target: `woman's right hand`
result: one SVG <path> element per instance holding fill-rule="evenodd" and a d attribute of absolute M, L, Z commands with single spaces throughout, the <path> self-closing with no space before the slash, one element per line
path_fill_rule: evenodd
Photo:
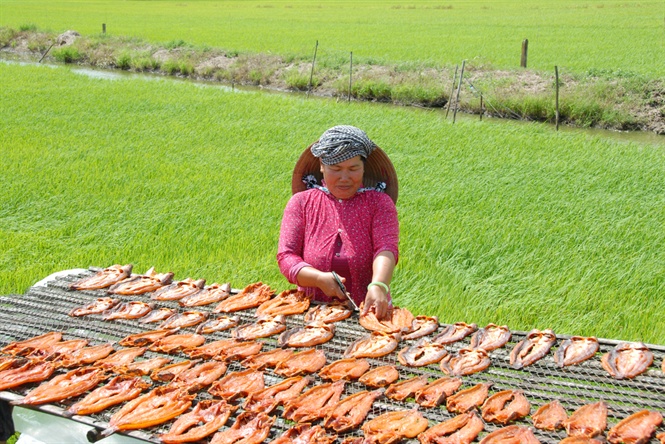
<path fill-rule="evenodd" d="M 305 267 L 300 270 L 297 277 L 298 285 L 305 287 L 316 287 L 323 291 L 326 296 L 344 301 L 347 299 L 338 285 L 332 273 L 333 272 L 323 272 L 312 267 Z M 341 281 L 345 282 L 345 277 L 340 277 Z"/>
<path fill-rule="evenodd" d="M 346 300 L 346 296 L 343 293 L 333 275 L 332 272 L 320 272 L 319 276 L 317 277 L 318 287 L 323 291 L 326 296 L 344 301 Z M 346 279 L 340 276 L 340 280 L 344 283 Z"/>

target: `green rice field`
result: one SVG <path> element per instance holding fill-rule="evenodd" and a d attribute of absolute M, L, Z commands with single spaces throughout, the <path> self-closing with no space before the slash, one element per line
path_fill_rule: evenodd
<path fill-rule="evenodd" d="M 400 260 L 392 284 L 396 304 L 410 308 L 416 314 L 437 314 L 443 322 L 503 323 L 515 330 L 553 328 L 556 332 L 665 344 L 665 257 L 665 181 L 665 145 L 616 141 L 575 132 L 556 132 L 551 126 L 459 119 L 454 125 L 439 112 L 246 91 L 152 77 L 126 76 L 113 80 L 82 75 L 69 68 L 0 63 L 0 273 L 0 294 L 20 293 L 53 271 L 132 262 L 139 273 L 154 265 L 158 271 L 174 271 L 176 280 L 190 277 L 230 283 L 236 288 L 261 280 L 279 291 L 291 287 L 278 271 L 275 256 L 282 210 L 289 197 L 292 168 L 301 152 L 328 127 L 343 123 L 361 126 L 392 158 L 400 179 L 399 213 L 401 226 Z"/>
<path fill-rule="evenodd" d="M 482 0 L 461 1 L 403 0 L 316 1 L 310 0 L 228 0 L 224 1 L 198 0 L 113 1 L 108 0 L 3 0 L 0 25 L 17 28 L 28 25 L 60 32 L 71 29 L 87 35 L 101 33 L 104 23 L 109 35 L 135 37 L 157 42 L 183 41 L 193 44 L 221 48 L 234 52 L 259 52 L 310 58 L 318 39 L 320 64 L 348 61 L 350 51 L 359 63 L 400 63 L 436 66 L 460 64 L 463 59 L 476 66 L 510 69 L 519 67 L 522 40 L 529 39 L 528 67 L 553 72 L 555 64 L 564 72 L 622 75 L 636 73 L 654 77 L 663 77 L 662 55 L 665 51 L 665 6 L 661 0 L 626 1 L 622 0 L 532 0 L 505 2 Z"/>

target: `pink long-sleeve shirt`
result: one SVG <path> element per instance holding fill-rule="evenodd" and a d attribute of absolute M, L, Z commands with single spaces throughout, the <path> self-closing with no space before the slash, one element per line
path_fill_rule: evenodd
<path fill-rule="evenodd" d="M 337 245 L 338 252 L 348 260 L 351 286 L 347 288 L 357 305 L 364 300 L 373 273 L 372 266 L 374 258 L 383 251 L 392 252 L 397 262 L 398 252 L 399 226 L 395 204 L 387 194 L 374 191 L 362 192 L 347 200 L 341 200 L 319 189 L 311 189 L 293 195 L 286 206 L 282 220 L 277 258 L 281 273 L 292 283 L 297 285 L 297 275 L 302 268 L 310 266 L 322 271 L 331 271 L 337 243 L 341 239 L 341 251 Z M 299 288 L 317 300 L 326 301 L 330 300 L 319 288 Z"/>

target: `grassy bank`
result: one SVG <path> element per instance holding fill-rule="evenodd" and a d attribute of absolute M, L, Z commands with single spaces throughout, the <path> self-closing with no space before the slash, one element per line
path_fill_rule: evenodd
<path fill-rule="evenodd" d="M 495 125 L 461 120 L 453 126 L 440 115 L 412 109 L 376 107 L 365 104 L 237 92 L 181 82 L 134 79 L 105 80 L 88 78 L 61 68 L 0 64 L 2 115 L 0 122 L 0 246 L 0 294 L 19 293 L 44 276 L 63 269 L 133 262 L 138 272 L 151 267 L 174 271 L 178 280 L 188 276 L 232 283 L 236 288 L 261 279 L 280 291 L 289 285 L 278 271 L 274 258 L 282 209 L 289 196 L 292 167 L 302 150 L 328 127 L 342 122 L 360 126 L 390 154 L 400 177 L 401 258 L 393 284 L 396 301 L 417 313 L 438 314 L 443 322 L 502 323 L 521 330 L 550 327 L 560 332 L 665 344 L 665 327 L 660 319 L 665 308 L 663 263 L 665 206 L 662 173 L 665 163 L 663 147 L 618 143 L 578 135 L 557 133 L 537 125 Z"/>
<path fill-rule="evenodd" d="M 18 29 L 0 28 L 0 55 L 27 60 L 74 64 L 136 72 L 147 72 L 184 78 L 201 79 L 230 85 L 239 84 L 282 90 L 307 91 L 311 94 L 363 101 L 374 101 L 429 108 L 457 108 L 463 112 L 504 118 L 554 123 L 557 117 L 555 73 L 521 69 L 495 70 L 471 60 L 464 65 L 464 77 L 457 96 L 455 84 L 463 73 L 455 66 L 428 67 L 421 61 L 387 65 L 354 63 L 352 71 L 348 60 L 321 59 L 312 67 L 312 60 L 302 56 L 241 53 L 203 46 L 195 46 L 180 40 L 160 45 L 133 38 L 111 36 L 99 34 L 75 37 L 63 44 L 63 38 L 53 33 L 38 31 L 35 27 L 28 26 Z M 593 70 L 583 74 L 562 72 L 559 81 L 559 122 L 564 125 L 622 130 L 641 130 L 665 134 L 665 79 L 656 79 L 632 72 Z"/>

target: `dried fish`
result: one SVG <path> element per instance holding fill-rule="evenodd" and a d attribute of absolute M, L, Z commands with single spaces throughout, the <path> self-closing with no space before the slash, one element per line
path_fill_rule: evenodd
<path fill-rule="evenodd" d="M 164 320 L 168 318 L 178 312 L 174 309 L 165 307 L 160 307 L 162 308 L 154 309 L 144 316 L 139 319 L 139 323 L 145 324 L 150 323 L 159 322 Z"/>
<path fill-rule="evenodd" d="M 274 317 L 270 316 L 260 316 L 256 322 L 237 327 L 232 333 L 232 337 L 235 339 L 244 340 L 253 340 L 266 337 L 269 337 L 282 332 L 286 330 L 285 318 L 282 314 Z"/>
<path fill-rule="evenodd" d="M 306 295 L 304 291 L 299 291 L 295 289 L 282 291 L 278 296 L 263 303 L 258 307 L 256 312 L 257 316 L 273 316 L 282 315 L 286 316 L 304 313 L 310 307 L 310 300 Z"/>
<path fill-rule="evenodd" d="M 567 412 L 566 411 L 558 400 L 554 400 L 540 407 L 532 416 L 532 420 L 535 428 L 545 430 L 549 430 L 554 431 L 563 428 L 563 423 L 568 417 Z"/>
<path fill-rule="evenodd" d="M 150 359 L 137 361 L 129 363 L 129 364 L 114 368 L 114 372 L 125 375 L 138 376 L 144 376 L 148 375 L 152 372 L 161 368 L 168 364 L 172 358 L 158 357 Z"/>
<path fill-rule="evenodd" d="M 172 334 L 176 333 L 179 329 L 161 329 L 159 330 L 154 330 L 130 335 L 124 338 L 118 342 L 119 345 L 126 346 L 144 346 L 152 343 L 160 339 Z"/>
<path fill-rule="evenodd" d="M 319 376 L 323 379 L 335 381 L 342 379 L 351 380 L 357 379 L 370 369 L 370 363 L 364 359 L 348 358 L 350 359 L 344 359 L 338 360 L 322 368 L 319 372 Z"/>
<path fill-rule="evenodd" d="M 565 340 L 558 348 L 554 356 L 555 361 L 559 367 L 563 367 L 578 364 L 594 356 L 599 348 L 599 344 L 597 338 L 591 337 L 572 336 L 571 338 Z"/>
<path fill-rule="evenodd" d="M 15 356 L 24 356 L 30 354 L 35 350 L 45 348 L 62 340 L 62 333 L 58 332 L 51 332 L 21 341 L 11 343 L 2 348 L 1 352 L 7 354 Z"/>
<path fill-rule="evenodd" d="M 511 390 L 505 390 L 496 393 L 489 397 L 484 403 L 481 408 L 482 414 L 482 418 L 487 422 L 497 423 L 505 425 L 510 422 L 524 418 L 530 413 L 530 404 L 521 391 Z"/>
<path fill-rule="evenodd" d="M 414 409 L 412 410 L 396 411 L 383 414 L 363 424 L 362 429 L 366 440 L 369 439 L 369 442 L 386 443 L 397 442 L 402 439 L 407 438 L 413 438 L 424 431 L 428 427 L 428 422 L 421 413 Z"/>
<path fill-rule="evenodd" d="M 187 442 L 197 442 L 216 432 L 220 428 L 227 422 L 230 416 L 238 407 L 229 404 L 224 400 L 202 400 L 189 412 L 182 415 L 174 422 L 167 433 L 159 435 L 159 439 L 164 443 L 169 444 L 173 444 Z"/>
<path fill-rule="evenodd" d="M 131 347 L 119 350 L 109 355 L 105 358 L 96 361 L 94 366 L 113 371 L 114 371 L 118 368 L 129 365 L 132 361 L 143 354 L 146 350 L 144 347 Z"/>
<path fill-rule="evenodd" d="M 421 375 L 405 380 L 400 381 L 390 385 L 385 392 L 386 396 L 397 401 L 402 401 L 410 397 L 414 397 L 417 392 L 425 388 L 429 383 L 427 376 Z"/>
<path fill-rule="evenodd" d="M 392 352 L 396 347 L 401 337 L 399 333 L 391 334 L 380 332 L 373 332 L 358 339 L 348 346 L 343 355 L 344 358 L 375 358 L 384 356 Z"/>
<path fill-rule="evenodd" d="M 212 312 L 217 313 L 223 312 L 225 313 L 238 311 L 257 307 L 262 303 L 268 300 L 274 295 L 274 291 L 267 285 L 261 282 L 257 282 L 249 285 L 243 289 L 240 293 L 230 296 L 221 302 Z"/>
<path fill-rule="evenodd" d="M 366 329 L 373 332 L 396 333 L 410 333 L 414 327 L 414 317 L 410 311 L 406 308 L 392 307 L 386 315 L 386 320 L 379 320 L 374 312 L 372 311 L 360 316 L 359 321 L 360 325 Z M 360 305 L 361 314 L 363 309 L 363 304 Z"/>
<path fill-rule="evenodd" d="M 485 436 L 480 442 L 480 444 L 540 444 L 540 442 L 533 433 L 533 432 L 530 428 L 516 425 L 510 425 L 494 431 Z"/>
<path fill-rule="evenodd" d="M 649 366 L 653 363 L 653 354 L 644 343 L 619 343 L 619 344 L 611 351 L 603 355 L 601 359 L 601 363 L 603 367 L 614 379 L 631 379 L 645 372 Z"/>
<path fill-rule="evenodd" d="M 340 380 L 336 382 L 318 385 L 308 390 L 298 397 L 286 403 L 282 416 L 286 419 L 301 423 L 310 422 L 326 417 L 328 413 L 338 402 L 344 389 L 346 381 Z"/>
<path fill-rule="evenodd" d="M 448 375 L 459 376 L 464 376 L 483 371 L 489 367 L 491 362 L 487 351 L 481 348 L 476 349 L 464 348 L 458 351 L 456 355 L 450 355 L 446 356 L 441 360 L 440 365 L 441 370 Z"/>
<path fill-rule="evenodd" d="M 399 379 L 399 373 L 395 366 L 391 365 L 387 365 L 378 367 L 377 367 L 369 371 L 359 378 L 359 382 L 371 387 L 386 387 Z"/>
<path fill-rule="evenodd" d="M 94 314 L 98 314 L 110 309 L 116 306 L 120 301 L 119 299 L 115 299 L 108 297 L 102 297 L 96 299 L 90 303 L 86 305 L 72 309 L 69 313 L 69 316 L 75 317 L 79 317 Z"/>
<path fill-rule="evenodd" d="M 453 395 L 448 397 L 446 401 L 446 407 L 449 412 L 458 413 L 464 413 L 482 405 L 488 396 L 491 383 L 480 383 L 472 387 L 458 392 Z"/>
<path fill-rule="evenodd" d="M 174 314 L 163 322 L 159 327 L 160 329 L 183 328 L 189 327 L 200 323 L 207 319 L 209 314 L 207 312 L 193 311 L 186 311 L 182 313 L 178 313 Z"/>
<path fill-rule="evenodd" d="M 154 305 L 139 301 L 130 301 L 121 303 L 110 309 L 102 312 L 102 319 L 106 320 L 125 319 L 137 319 L 143 317 L 151 311 Z"/>
<path fill-rule="evenodd" d="M 228 374 L 217 381 L 209 388 L 208 392 L 214 396 L 220 397 L 228 401 L 230 401 L 238 397 L 245 397 L 252 393 L 265 389 L 263 372 L 249 369 L 243 371 L 233 372 Z"/>
<path fill-rule="evenodd" d="M 330 324 L 336 322 L 343 320 L 351 316 L 352 312 L 346 305 L 337 303 L 326 304 L 316 305 L 309 309 L 304 318 L 304 322 L 307 324 L 318 321 Z"/>
<path fill-rule="evenodd" d="M 142 378 L 125 375 L 120 375 L 114 377 L 105 385 L 94 390 L 81 400 L 74 404 L 65 411 L 66 416 L 75 415 L 88 415 L 100 412 L 108 408 L 126 401 L 134 399 L 151 386 L 150 382 L 146 382 Z"/>
<path fill-rule="evenodd" d="M 242 412 L 236 419 L 233 425 L 228 429 L 216 433 L 213 437 L 209 444 L 262 444 L 269 434 L 271 427 L 275 420 L 275 417 L 270 417 L 263 413 Z"/>
<path fill-rule="evenodd" d="M 210 385 L 221 377 L 227 371 L 227 366 L 224 362 L 214 361 L 206 361 L 195 366 L 184 370 L 174 377 L 172 381 L 173 385 L 184 387 L 190 392 L 196 392 Z"/>
<path fill-rule="evenodd" d="M 443 403 L 448 397 L 453 395 L 459 388 L 462 384 L 462 380 L 459 378 L 442 377 L 429 384 L 415 393 L 415 400 L 420 406 L 431 408 L 435 407 Z"/>
<path fill-rule="evenodd" d="M 84 278 L 70 285 L 69 288 L 73 290 L 91 290 L 107 288 L 129 277 L 131 273 L 133 266 L 132 264 L 123 265 L 115 264 L 100 271 L 89 277 Z"/>
<path fill-rule="evenodd" d="M 265 368 L 274 368 L 281 362 L 292 356 L 295 352 L 291 349 L 285 349 L 278 348 L 251 356 L 240 362 L 245 367 L 251 368 L 255 370 L 262 370 Z"/>
<path fill-rule="evenodd" d="M 110 294 L 129 295 L 136 295 L 154 291 L 162 287 L 171 283 L 174 274 L 172 272 L 164 273 L 156 273 L 153 266 L 143 275 L 134 275 L 109 287 L 108 292 Z"/>
<path fill-rule="evenodd" d="M 648 443 L 658 427 L 663 423 L 663 417 L 659 412 L 653 411 L 643 410 L 626 417 L 609 430 L 607 437 L 608 441 L 613 444 L 626 443 L 636 444 L 639 443 Z"/>
<path fill-rule="evenodd" d="M 265 388 L 257 392 L 251 393 L 247 396 L 242 408 L 247 411 L 270 413 L 277 407 L 297 398 L 305 387 L 312 381 L 309 377 L 294 376 L 274 385 Z"/>
<path fill-rule="evenodd" d="M 448 354 L 444 345 L 432 342 L 426 338 L 422 338 L 414 344 L 403 349 L 398 353 L 398 359 L 401 364 L 412 367 L 418 367 L 427 365 L 438 362 Z"/>
<path fill-rule="evenodd" d="M 32 390 L 21 400 L 12 402 L 15 404 L 30 405 L 37 405 L 55 402 L 80 395 L 96 386 L 107 377 L 104 370 L 96 367 L 82 367 L 57 376 Z"/>
<path fill-rule="evenodd" d="M 529 332 L 526 338 L 518 343 L 511 352 L 510 357 L 510 363 L 513 368 L 519 369 L 532 364 L 546 355 L 549 351 L 556 341 L 556 337 L 553 331 L 549 329 L 542 331 L 535 329 Z"/>
<path fill-rule="evenodd" d="M 467 324 L 463 322 L 457 322 L 457 323 L 449 325 L 444 328 L 441 333 L 434 337 L 433 342 L 441 344 L 450 344 L 459 341 L 463 339 L 477 330 L 477 326 L 475 323 L 471 324 Z"/>
<path fill-rule="evenodd" d="M 588 438 L 592 438 L 602 433 L 607 428 L 607 420 L 608 406 L 604 401 L 584 405 L 571 414 L 563 423 L 564 428 L 569 436 L 579 436 Z"/>
<path fill-rule="evenodd" d="M 181 281 L 174 282 L 155 291 L 151 297 L 154 300 L 166 301 L 179 300 L 185 297 L 194 295 L 201 291 L 205 284 L 205 279 L 195 280 L 191 278 L 187 278 Z"/>
<path fill-rule="evenodd" d="M 196 333 L 201 334 L 209 334 L 214 332 L 223 331 L 234 327 L 238 325 L 239 321 L 239 316 L 230 316 L 222 315 L 212 319 L 208 320 L 203 323 L 196 328 Z"/>
<path fill-rule="evenodd" d="M 456 416 L 432 427 L 417 436 L 421 444 L 471 444 L 484 428 L 484 423 L 475 412 L 468 412 Z"/>
<path fill-rule="evenodd" d="M 321 369 L 326 364 L 326 356 L 322 350 L 312 349 L 308 349 L 297 353 L 295 353 L 288 358 L 278 363 L 274 370 L 276 374 L 286 377 L 291 377 L 303 374 L 313 373 Z"/>
<path fill-rule="evenodd" d="M 230 283 L 221 284 L 215 283 L 205 287 L 200 291 L 190 295 L 186 296 L 179 300 L 179 304 L 182 306 L 188 307 L 208 305 L 213 303 L 220 302 L 229 297 L 231 293 L 231 288 Z"/>
<path fill-rule="evenodd" d="M 331 325 L 318 321 L 307 324 L 303 327 L 297 327 L 284 332 L 280 335 L 278 343 L 281 347 L 289 346 L 290 347 L 310 347 L 327 342 L 333 338 L 335 329 L 333 325 Z"/>
<path fill-rule="evenodd" d="M 70 353 L 65 353 L 61 354 L 54 360 L 59 366 L 69 368 L 92 364 L 99 360 L 107 357 L 110 353 L 114 351 L 113 344 L 109 343 L 100 345 L 81 348 L 75 350 Z"/>
<path fill-rule="evenodd" d="M 332 407 L 326 417 L 323 425 L 334 430 L 339 433 L 347 431 L 357 427 L 364 421 L 375 400 L 384 395 L 384 389 L 380 389 L 371 392 L 367 391 L 358 392 L 345 398 Z"/>
<path fill-rule="evenodd" d="M 470 348 L 481 348 L 488 352 L 504 346 L 511 338 L 511 333 L 507 325 L 501 326 L 491 323 L 485 327 L 480 329 L 474 333 L 471 339 Z"/>
<path fill-rule="evenodd" d="M 411 328 L 411 332 L 407 334 L 403 334 L 402 339 L 405 340 L 411 340 L 415 339 L 420 338 L 436 331 L 439 326 L 438 317 L 434 316 L 430 317 L 430 316 L 419 315 L 414 318 Z"/>
<path fill-rule="evenodd" d="M 153 342 L 149 347 L 150 350 L 166 353 L 175 353 L 185 349 L 189 349 L 200 346 L 206 341 L 204 336 L 192 333 L 187 334 L 180 334 L 168 335 Z"/>
<path fill-rule="evenodd" d="M 318 425 L 314 426 L 306 423 L 304 424 L 299 424 L 286 430 L 281 436 L 269 443 L 272 444 L 303 444 L 307 443 L 324 444 L 331 444 L 335 442 L 337 438 L 337 435 L 327 435 L 326 430 L 322 427 Z"/>
<path fill-rule="evenodd" d="M 169 382 L 171 381 L 180 374 L 193 366 L 197 361 L 186 360 L 172 364 L 153 370 L 150 376 L 151 379 L 155 381 Z"/>
<path fill-rule="evenodd" d="M 10 367 L 0 372 L 0 391 L 16 388 L 24 384 L 44 381 L 50 377 L 56 369 L 54 363 L 38 360 L 22 360 L 17 362 L 18 367 Z"/>

